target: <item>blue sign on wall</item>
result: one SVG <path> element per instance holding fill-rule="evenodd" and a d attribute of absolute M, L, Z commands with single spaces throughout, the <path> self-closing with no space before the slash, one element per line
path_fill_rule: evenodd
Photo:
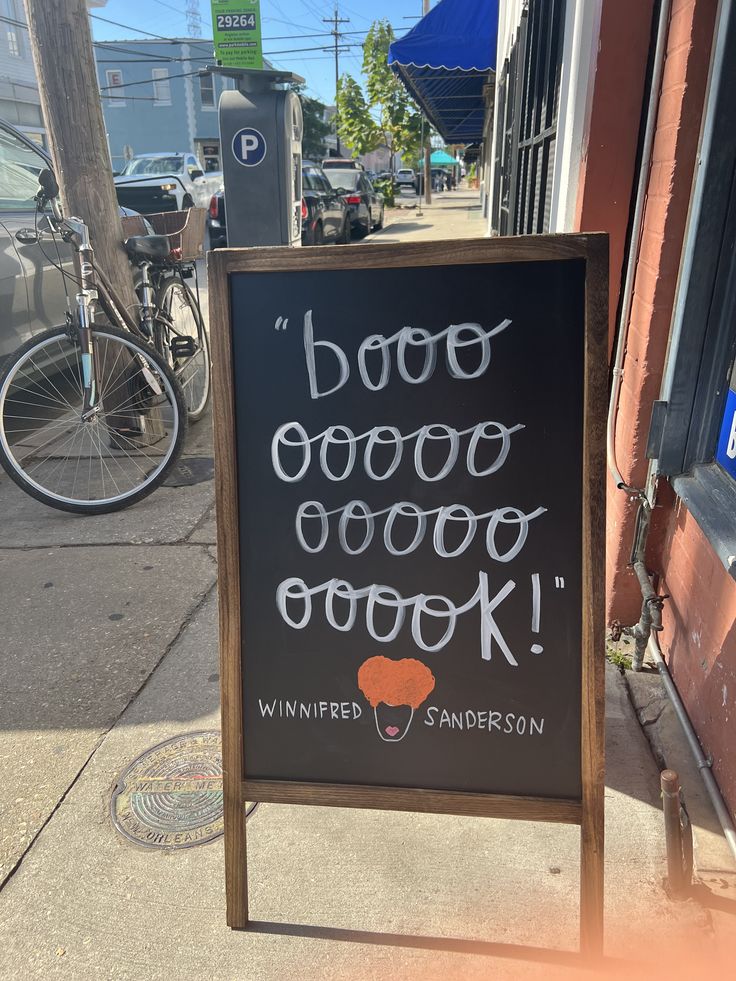
<path fill-rule="evenodd" d="M 729 474 L 736 479 L 736 392 L 729 390 L 724 415 L 723 422 L 716 452 L 716 459 Z"/>
<path fill-rule="evenodd" d="M 233 154 L 240 164 L 244 166 L 257 166 L 265 159 L 267 152 L 267 146 L 265 138 L 258 130 L 249 127 L 239 130 L 235 135 L 232 142 Z"/>

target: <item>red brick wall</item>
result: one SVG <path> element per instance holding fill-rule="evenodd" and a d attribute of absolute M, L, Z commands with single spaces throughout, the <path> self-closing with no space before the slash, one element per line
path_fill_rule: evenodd
<path fill-rule="evenodd" d="M 715 5 L 709 0 L 673 0 L 639 257 L 637 268 L 616 433 L 617 461 L 624 479 L 633 486 L 644 487 L 648 464 L 645 454 L 652 402 L 658 398 L 667 344 L 697 149 L 714 22 Z M 630 624 L 638 619 L 641 601 L 638 583 L 628 565 L 633 538 L 636 503 L 615 488 L 609 477 L 607 557 L 608 619 Z"/>
<path fill-rule="evenodd" d="M 581 231 L 607 231 L 609 235 L 609 271 L 611 288 L 609 306 L 610 340 L 613 340 L 633 184 L 635 180 L 639 122 L 643 103 L 648 51 L 651 40 L 653 0 L 602 0 L 599 46 L 587 139 L 580 170 L 576 208 L 575 229 Z"/>
<path fill-rule="evenodd" d="M 733 755 L 736 744 L 736 585 L 711 548 L 694 519 L 681 502 L 672 509 L 661 552 L 665 575 L 660 585 L 661 591 L 671 595 L 665 607 L 660 643 L 678 688 L 706 753 L 712 756 L 714 774 L 732 812 L 736 811 L 736 760 Z"/>
<path fill-rule="evenodd" d="M 692 183 L 709 62 L 716 5 L 708 0 L 674 0 L 673 4 L 639 258 L 636 276 L 616 435 L 618 463 L 625 480 L 635 486 L 643 486 L 647 472 L 645 452 L 652 403 L 659 395 Z M 714 774 L 732 811 L 736 808 L 736 760 L 732 751 L 736 743 L 736 586 L 693 518 L 665 481 L 661 483 L 647 554 L 648 568 L 658 577 L 659 592 L 671 594 L 665 606 L 660 641 L 676 683 L 706 753 L 712 754 Z M 639 587 L 628 565 L 633 538 L 636 505 L 609 481 L 607 557 L 608 618 L 632 625 L 638 618 L 641 604 Z"/>

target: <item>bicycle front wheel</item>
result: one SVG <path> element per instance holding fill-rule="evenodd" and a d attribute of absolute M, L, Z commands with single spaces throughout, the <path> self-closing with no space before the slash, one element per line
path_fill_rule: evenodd
<path fill-rule="evenodd" d="M 163 341 L 168 361 L 183 389 L 190 421 L 194 422 L 202 417 L 209 401 L 211 388 L 211 365 L 209 340 L 200 309 L 190 289 L 179 276 L 175 275 L 165 279 L 156 296 L 155 304 L 159 314 L 159 320 L 163 322 Z"/>
<path fill-rule="evenodd" d="M 100 409 L 88 419 L 83 418 L 84 391 L 80 349 L 76 334 L 62 326 L 31 338 L 6 360 L 0 369 L 0 463 L 12 479 L 29 495 L 54 508 L 77 513 L 96 514 L 117 511 L 142 499 L 160 485 L 180 454 L 188 423 L 182 392 L 166 363 L 154 350 L 124 331 L 105 326 L 92 328 Z"/>

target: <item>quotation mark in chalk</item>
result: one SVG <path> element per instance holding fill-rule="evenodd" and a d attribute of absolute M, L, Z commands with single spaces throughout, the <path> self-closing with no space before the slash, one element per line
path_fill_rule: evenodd
<path fill-rule="evenodd" d="M 564 577 L 556 576 L 555 579 L 555 587 L 558 589 L 565 589 L 565 582 Z"/>
<path fill-rule="evenodd" d="M 280 331 L 286 331 L 288 324 L 288 318 L 284 318 L 279 316 L 275 323 L 275 330 Z"/>

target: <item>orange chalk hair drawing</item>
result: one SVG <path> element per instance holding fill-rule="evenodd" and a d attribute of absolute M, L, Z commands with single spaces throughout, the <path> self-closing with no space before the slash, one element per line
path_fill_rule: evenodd
<path fill-rule="evenodd" d="M 406 658 L 395 661 L 382 656 L 374 656 L 365 661 L 358 670 L 358 685 L 373 709 L 378 733 L 385 742 L 397 742 L 404 738 L 409 728 L 414 712 L 426 699 L 435 687 L 435 678 L 428 667 L 416 659 Z"/>

